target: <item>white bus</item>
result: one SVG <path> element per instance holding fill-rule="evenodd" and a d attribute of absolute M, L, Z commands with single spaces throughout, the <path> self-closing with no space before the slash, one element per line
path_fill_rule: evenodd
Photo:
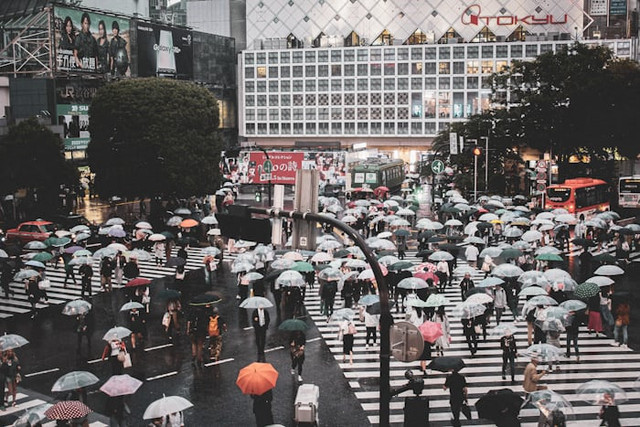
<path fill-rule="evenodd" d="M 640 175 L 633 175 L 635 176 L 621 177 L 619 180 L 618 193 L 619 207 L 624 208 L 635 209 L 640 208 Z"/>

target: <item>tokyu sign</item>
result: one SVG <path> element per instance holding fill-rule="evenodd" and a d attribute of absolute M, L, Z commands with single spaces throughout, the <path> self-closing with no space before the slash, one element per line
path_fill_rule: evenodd
<path fill-rule="evenodd" d="M 568 13 L 558 15 L 550 14 L 545 14 L 534 11 L 530 14 L 517 15 L 513 14 L 503 14 L 497 15 L 483 14 L 481 6 L 476 3 L 466 8 L 460 18 L 462 23 L 466 25 L 499 26 L 530 25 L 566 25 L 568 22 Z"/>

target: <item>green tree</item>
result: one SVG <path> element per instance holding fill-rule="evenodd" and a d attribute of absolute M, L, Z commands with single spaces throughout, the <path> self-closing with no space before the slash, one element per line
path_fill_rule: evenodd
<path fill-rule="evenodd" d="M 10 127 L 7 136 L 0 141 L 0 157 L 2 164 L 0 171 L 0 188 L 3 194 L 12 193 L 23 188 L 27 191 L 25 202 L 27 206 L 28 214 L 40 214 L 44 215 L 54 211 L 58 205 L 58 194 L 61 185 L 71 186 L 77 184 L 78 177 L 77 170 L 69 163 L 65 161 L 63 143 L 60 137 L 38 122 L 36 118 L 30 118 Z"/>
<path fill-rule="evenodd" d="M 90 107 L 90 127 L 91 141 L 88 148 L 89 163 L 96 176 L 96 190 L 103 196 L 121 195 L 128 196 L 172 195 L 179 196 L 200 195 L 210 193 L 219 187 L 220 175 L 219 166 L 221 145 L 217 130 L 219 119 L 217 101 L 206 88 L 187 82 L 154 78 L 124 80 L 110 84 L 97 91 Z"/>

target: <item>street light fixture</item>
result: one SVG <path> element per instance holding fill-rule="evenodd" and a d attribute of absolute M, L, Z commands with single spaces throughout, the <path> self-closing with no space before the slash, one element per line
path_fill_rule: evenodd
<path fill-rule="evenodd" d="M 477 201 L 477 178 L 478 172 L 477 174 L 478 162 L 478 157 L 482 155 L 482 151 L 480 147 L 476 145 L 473 149 L 472 153 L 474 157 L 474 201 Z"/>
<path fill-rule="evenodd" d="M 478 139 L 482 140 L 483 138 L 485 141 L 485 192 L 489 191 L 488 190 L 488 181 L 489 159 L 489 136 L 482 136 Z"/>

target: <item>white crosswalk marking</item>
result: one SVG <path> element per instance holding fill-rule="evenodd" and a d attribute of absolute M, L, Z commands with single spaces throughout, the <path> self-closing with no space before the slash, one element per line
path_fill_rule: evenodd
<path fill-rule="evenodd" d="M 611 346 L 612 339 L 590 335 L 582 327 L 579 338 L 581 361 L 578 365 L 575 358 L 562 358 L 559 370 L 545 376 L 543 380 L 551 389 L 563 395 L 575 406 L 575 425 L 598 425 L 599 406 L 592 406 L 577 399 L 574 391 L 578 385 L 592 379 L 604 379 L 614 382 L 626 390 L 629 400 L 620 406 L 622 426 L 640 425 L 640 392 L 635 390 L 633 384 L 639 374 L 640 354 L 625 348 Z M 462 423 L 477 425 L 495 425 L 485 420 L 479 420 L 473 404 L 484 394 L 493 389 L 509 388 L 524 396 L 522 385 L 524 367 L 529 359 L 521 356 L 516 363 L 515 385 L 501 377 L 502 354 L 498 338 L 488 336 L 485 343 L 479 335 L 478 352 L 474 358 L 470 357 L 459 319 L 451 315 L 452 306 L 462 301 L 458 284 L 462 277 L 457 276 L 445 292 L 449 305 L 445 308 L 450 318 L 452 340 L 451 347 L 445 351 L 445 356 L 463 356 L 466 366 L 462 371 L 469 384 L 469 404 L 472 410 L 473 421 L 466 421 L 462 415 Z M 379 368 L 378 345 L 365 349 L 365 325 L 355 319 L 358 332 L 354 341 L 354 364 L 342 363 L 342 342 L 338 340 L 338 324 L 328 323 L 320 311 L 320 299 L 317 288 L 307 290 L 305 304 L 308 314 L 314 321 L 372 424 L 378 424 L 379 394 L 378 388 Z M 422 395 L 430 398 L 430 422 L 436 426 L 447 426 L 452 425 L 448 391 L 442 390 L 446 375 L 440 372 L 427 370 L 424 377 L 425 387 Z M 404 373 L 406 369 L 411 369 L 419 376 L 419 362 L 403 363 L 392 358 L 390 375 L 392 388 L 406 384 Z M 412 396 L 412 392 L 405 392 L 392 399 L 390 422 L 395 425 L 401 425 L 403 421 L 403 397 Z M 537 426 L 539 410 L 529 406 L 521 410 L 522 426 Z M 516 337 L 519 351 L 526 348 L 526 322 L 519 322 L 520 327 Z M 513 317 L 508 308 L 502 318 L 502 322 L 513 322 Z M 392 308 L 394 320 L 404 320 L 404 315 Z M 416 264 L 415 251 L 409 251 L 407 259 Z M 344 303 L 337 294 L 335 308 L 341 308 Z M 472 278 L 476 283 L 484 278 L 484 273 L 478 272 L 477 276 Z M 640 253 L 632 253 L 632 259 L 637 262 Z M 572 255 L 578 255 L 580 250 L 572 248 Z M 494 316 L 488 329 L 496 325 Z M 608 247 L 607 251 L 615 253 L 615 247 Z M 458 260 L 458 266 L 465 265 L 466 261 Z M 523 305 L 520 299 L 519 311 Z"/>
<path fill-rule="evenodd" d="M 76 278 L 76 285 L 69 279 L 66 289 L 63 285 L 65 276 L 64 267 L 60 261 L 57 269 L 47 264 L 46 278 L 50 280 L 52 286 L 47 290 L 48 302 L 41 302 L 35 305 L 39 309 L 68 302 L 81 297 L 80 275 L 76 266 L 75 272 Z M 27 313 L 32 309 L 26 294 L 24 283 L 14 281 L 9 286 L 15 292 L 10 298 L 6 298 L 3 292 L 0 298 L 0 318 L 7 318 L 17 314 Z M 156 266 L 153 258 L 148 261 L 138 261 L 141 278 L 153 279 L 175 275 L 174 267 Z M 188 257 L 185 270 L 190 271 L 199 269 L 203 267 L 203 257 L 201 248 L 187 248 Z M 92 294 L 101 292 L 99 268 L 97 260 L 94 264 L 94 274 L 92 278 Z M 123 287 L 127 280 L 123 278 L 123 284 L 117 285 L 114 280 L 112 285 L 114 289 Z M 177 256 L 177 247 L 172 250 L 172 256 Z"/>

